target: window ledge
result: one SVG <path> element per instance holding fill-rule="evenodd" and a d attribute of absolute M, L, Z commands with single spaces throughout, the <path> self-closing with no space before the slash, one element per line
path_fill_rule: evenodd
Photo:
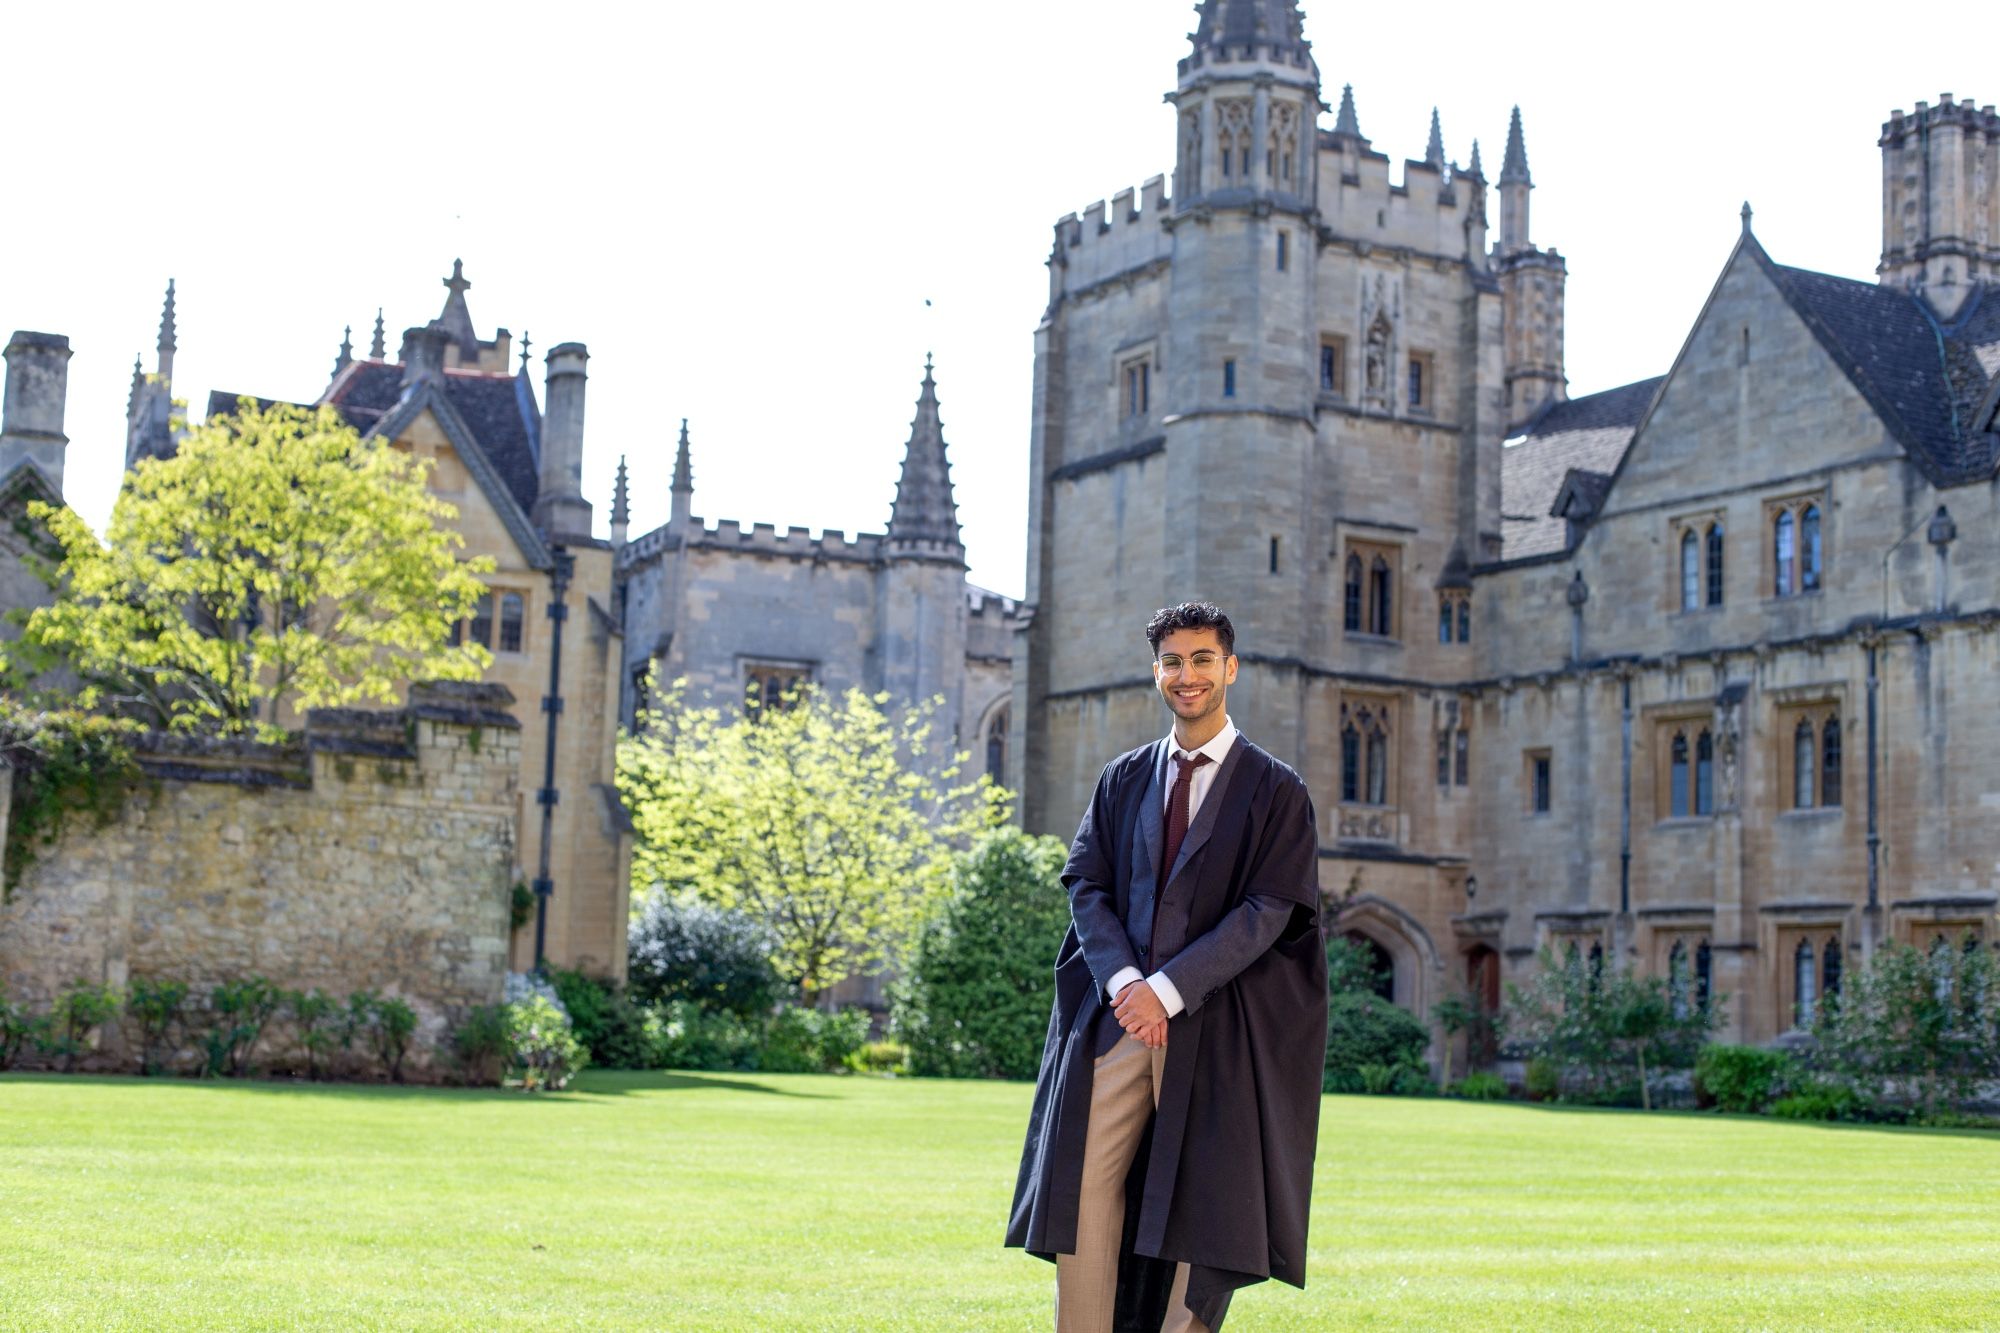
<path fill-rule="evenodd" d="M 1655 821 L 1656 830 L 1669 831 L 1710 827 L 1714 822 L 1714 815 L 1699 815 L 1666 816 Z"/>
<path fill-rule="evenodd" d="M 1786 594 L 1765 593 L 1760 599 L 1761 604 L 1768 605 L 1791 603 L 1822 597 L 1826 590 L 1823 582 L 1820 587 Z"/>
<path fill-rule="evenodd" d="M 1727 608 L 1725 603 L 1707 604 L 1692 607 L 1678 606 L 1673 612 L 1676 616 L 1687 617 L 1695 617 L 1706 615 L 1719 614 Z"/>
<path fill-rule="evenodd" d="M 1778 812 L 1779 821 L 1820 822 L 1830 822 L 1838 820 L 1844 813 L 1845 807 L 1828 805 L 1802 808 L 1795 807 Z"/>
<path fill-rule="evenodd" d="M 1400 649 L 1404 646 L 1401 640 L 1393 637 L 1355 630 L 1343 630 L 1344 637 L 1349 641 L 1358 643 L 1390 647 Z"/>

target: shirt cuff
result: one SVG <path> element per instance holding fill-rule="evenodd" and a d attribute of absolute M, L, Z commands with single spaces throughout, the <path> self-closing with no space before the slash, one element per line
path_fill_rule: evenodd
<path fill-rule="evenodd" d="M 1168 1017 L 1176 1016 L 1185 1009 L 1185 1004 L 1178 990 L 1163 971 L 1159 971 L 1146 978 L 1147 983 L 1163 1006 Z"/>
<path fill-rule="evenodd" d="M 1127 966 L 1115 974 L 1106 986 L 1108 999 L 1115 1001 L 1121 991 L 1129 984 L 1144 979 L 1144 975 L 1137 967 Z"/>

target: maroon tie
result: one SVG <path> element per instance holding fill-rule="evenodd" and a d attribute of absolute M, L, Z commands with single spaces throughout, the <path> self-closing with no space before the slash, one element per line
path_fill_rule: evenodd
<path fill-rule="evenodd" d="M 1155 898 L 1164 893 L 1174 864 L 1188 829 L 1192 774 L 1195 769 L 1213 761 L 1206 755 L 1197 753 L 1191 759 L 1178 754 L 1172 756 L 1178 771 L 1168 802 L 1163 859 L 1159 867 Z"/>

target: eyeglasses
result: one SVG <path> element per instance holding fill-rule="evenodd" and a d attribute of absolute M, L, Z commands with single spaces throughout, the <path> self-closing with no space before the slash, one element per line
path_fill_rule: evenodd
<path fill-rule="evenodd" d="M 1182 670 L 1184 666 L 1204 674 L 1214 669 L 1228 655 L 1204 650 L 1195 653 L 1185 659 L 1176 654 L 1161 655 L 1155 660 L 1162 674 L 1173 674 Z"/>

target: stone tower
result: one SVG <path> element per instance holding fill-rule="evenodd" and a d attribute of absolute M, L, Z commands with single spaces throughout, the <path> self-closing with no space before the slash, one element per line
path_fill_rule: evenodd
<path fill-rule="evenodd" d="M 886 564 L 885 585 L 878 603 L 877 652 L 880 660 L 882 686 L 899 700 L 915 702 L 943 696 L 945 703 L 939 714 L 940 742 L 950 741 L 961 712 L 966 636 L 966 556 L 960 533 L 931 363 L 928 357 L 883 548 Z"/>
<path fill-rule="evenodd" d="M 10 476 L 24 463 L 33 463 L 59 498 L 62 490 L 67 441 L 64 426 L 68 361 L 72 355 L 67 336 L 29 331 L 15 331 L 6 346 L 4 408 L 0 410 L 0 480 Z"/>
<path fill-rule="evenodd" d="M 1167 723 L 1146 671 L 1145 619 L 1157 607 L 1193 597 L 1217 601 L 1234 619 L 1243 671 L 1229 709 L 1249 737 L 1302 770 L 1321 801 L 1324 844 L 1387 838 L 1422 815 L 1416 801 L 1340 801 L 1342 728 L 1362 726 L 1376 749 L 1409 754 L 1386 785 L 1416 777 L 1433 701 L 1412 686 L 1470 670 L 1470 652 L 1436 634 L 1442 610 L 1463 605 L 1468 568 L 1499 553 L 1499 465 L 1506 424 L 1501 287 L 1490 266 L 1484 176 L 1450 159 L 1441 115 L 1409 130 L 1423 154 L 1394 165 L 1363 133 L 1352 87 L 1344 90 L 1330 130 L 1319 128 L 1321 75 L 1292 0 L 1206 0 L 1168 100 L 1175 109 L 1174 197 L 1160 176 L 1056 222 L 1048 308 L 1036 333 L 1027 601 L 1017 634 L 1008 784 L 1022 794 L 1022 819 L 1034 830 L 1069 833 L 1104 761 L 1163 732 Z"/>
<path fill-rule="evenodd" d="M 2000 116 L 1993 107 L 1957 102 L 1946 92 L 1935 107 L 1918 101 L 1913 115 L 1894 110 L 1881 135 L 1883 178 L 1883 249 L 1878 271 L 1880 283 L 1920 293 L 1942 318 L 1952 319 L 1976 287 L 2000 282 Z"/>
<path fill-rule="evenodd" d="M 1563 317 L 1566 262 L 1554 249 L 1540 250 L 1532 243 L 1530 225 L 1530 192 L 1534 188 L 1527 160 L 1520 110 L 1513 108 L 1499 186 L 1501 201 L 1501 233 L 1493 261 L 1503 296 L 1504 350 L 1508 425 L 1511 433 L 1552 404 L 1567 400 L 1563 350 Z"/>
<path fill-rule="evenodd" d="M 129 469 L 142 459 L 170 457 L 176 447 L 172 419 L 172 383 L 174 355 L 177 349 L 175 298 L 175 284 L 170 278 L 166 291 L 158 334 L 156 371 L 150 375 L 143 373 L 139 358 L 135 357 L 131 389 L 128 401 L 128 422 L 125 466 Z"/>

